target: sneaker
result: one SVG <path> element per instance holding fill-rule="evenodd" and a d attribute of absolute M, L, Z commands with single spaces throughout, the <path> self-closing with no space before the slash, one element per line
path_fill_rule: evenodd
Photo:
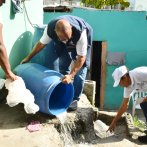
<path fill-rule="evenodd" d="M 147 135 L 143 136 L 139 136 L 138 139 L 140 142 L 147 144 Z"/>
<path fill-rule="evenodd" d="M 68 109 L 66 110 L 69 111 L 73 111 L 77 110 L 77 105 L 78 101 L 76 100 L 72 101 L 72 102 Z"/>

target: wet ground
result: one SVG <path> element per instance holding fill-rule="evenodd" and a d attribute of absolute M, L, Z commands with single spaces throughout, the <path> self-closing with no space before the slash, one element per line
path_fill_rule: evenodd
<path fill-rule="evenodd" d="M 63 142 L 63 138 L 61 136 L 61 129 L 59 129 L 60 123 L 56 117 L 45 114 L 39 112 L 34 115 L 27 115 L 23 108 L 23 105 L 19 104 L 20 105 L 10 108 L 4 101 L 0 103 L 0 147 L 60 147 L 65 146 Z M 116 127 L 115 135 L 107 138 L 101 139 L 97 136 L 95 134 L 92 122 L 96 115 L 92 108 L 86 96 L 82 94 L 79 104 L 78 110 L 74 112 L 67 113 L 68 124 L 71 124 L 71 137 L 72 141 L 71 141 L 69 146 L 82 147 L 90 146 L 93 147 L 134 147 L 147 146 L 139 142 L 136 138 L 139 136 L 144 134 L 140 132 L 138 128 L 133 129 L 133 134 L 134 135 L 130 136 L 128 129 L 124 120 L 119 122 Z M 39 131 L 30 133 L 26 128 L 29 123 L 38 120 L 39 120 L 41 124 L 41 130 Z M 111 114 L 111 117 L 107 116 L 103 121 L 110 122 L 113 118 Z M 141 116 L 141 110 L 139 110 L 139 117 L 144 119 L 143 115 Z M 74 128 L 76 131 L 76 133 L 73 133 Z M 112 112 L 115 117 L 116 113 Z M 76 123 L 74 124 L 72 129 L 72 123 Z M 100 114 L 98 118 L 100 120 Z M 136 115 L 138 112 L 136 110 Z"/>

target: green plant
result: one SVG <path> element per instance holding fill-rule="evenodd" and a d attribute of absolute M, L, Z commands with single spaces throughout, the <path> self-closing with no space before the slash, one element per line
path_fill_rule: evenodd
<path fill-rule="evenodd" d="M 141 120 L 137 119 L 137 116 L 133 116 L 133 120 L 134 126 L 138 127 L 139 129 L 147 127 L 146 126 L 146 124 Z"/>
<path fill-rule="evenodd" d="M 115 8 L 115 6 L 120 3 L 122 5 L 122 9 L 121 7 L 122 11 L 125 7 L 126 8 L 130 6 L 130 2 L 129 2 L 125 0 L 82 0 L 82 3 L 85 3 L 88 7 L 90 5 L 94 5 L 95 8 L 100 9 L 104 6 L 106 5 L 107 6 L 111 6 L 111 10 L 113 6 L 114 10 Z"/>
<path fill-rule="evenodd" d="M 94 108 L 95 106 L 95 101 L 94 99 L 93 106 Z"/>

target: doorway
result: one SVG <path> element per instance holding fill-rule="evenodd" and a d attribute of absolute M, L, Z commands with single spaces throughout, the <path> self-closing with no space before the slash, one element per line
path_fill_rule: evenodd
<path fill-rule="evenodd" d="M 100 94 L 101 78 L 101 63 L 102 59 L 101 61 L 102 49 L 102 41 L 93 41 L 93 47 L 91 53 L 91 70 L 90 68 L 91 72 L 91 80 L 96 81 L 96 87 L 95 102 L 95 107 L 98 107 L 99 109 L 100 105 Z"/>

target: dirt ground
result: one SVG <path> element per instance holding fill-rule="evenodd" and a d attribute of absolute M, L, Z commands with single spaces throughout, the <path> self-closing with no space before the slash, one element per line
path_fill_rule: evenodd
<path fill-rule="evenodd" d="M 92 129 L 91 132 L 87 132 L 88 136 L 90 137 L 93 139 L 91 139 L 91 143 L 88 143 L 87 146 L 85 145 L 87 144 L 83 144 L 80 146 L 80 144 L 76 146 L 79 147 L 89 147 L 89 146 L 92 147 L 140 147 L 144 146 L 146 147 L 147 145 L 140 143 L 137 139 L 137 138 L 139 135 L 143 135 L 143 133 L 138 132 L 134 132 L 134 136 L 133 137 L 129 137 L 131 136 L 129 135 L 126 127 L 125 124 L 118 124 L 116 127 L 115 131 L 115 135 L 113 136 L 107 137 L 109 138 L 104 138 L 102 139 L 96 136 L 95 136 L 92 138 L 92 133 L 93 133 Z"/>
<path fill-rule="evenodd" d="M 0 103 L 0 147 L 62 147 L 62 139 L 60 138 L 60 134 L 54 126 L 54 124 L 51 124 L 45 123 L 50 120 L 56 121 L 57 118 L 39 112 L 35 115 L 30 115 L 26 114 L 23 108 L 23 105 L 20 104 L 12 108 L 10 108 L 4 101 Z M 87 131 L 83 134 L 83 140 L 82 138 L 78 138 L 78 133 L 77 136 L 77 142 L 75 142 L 75 144 L 69 146 L 82 147 L 134 147 L 147 146 L 141 143 L 137 140 L 138 135 L 143 135 L 143 133 L 140 133 L 137 128 L 134 132 L 134 135 L 130 138 L 127 128 L 125 124 L 121 123 L 122 124 L 118 124 L 115 131 L 115 135 L 107 138 L 101 139 L 95 135 L 92 124 L 88 127 Z M 41 130 L 39 131 L 30 133 L 26 128 L 28 124 L 32 121 L 34 121 L 36 116 L 41 120 Z M 85 96 L 86 95 L 82 95 L 79 103 L 79 107 L 77 111 L 80 111 L 79 114 L 82 113 L 81 109 L 84 109 L 85 106 L 89 107 L 89 102 Z M 66 115 L 76 115 L 75 111 L 70 113 Z M 87 108 L 85 108 L 84 112 Z"/>

